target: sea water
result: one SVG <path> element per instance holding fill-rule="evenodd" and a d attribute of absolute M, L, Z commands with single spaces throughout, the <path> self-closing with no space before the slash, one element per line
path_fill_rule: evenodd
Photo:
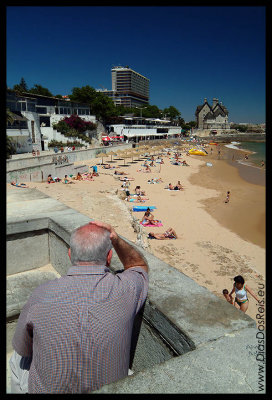
<path fill-rule="evenodd" d="M 242 149 L 248 150 L 253 153 L 248 155 L 249 159 L 251 162 L 260 166 L 261 162 L 262 161 L 266 162 L 266 143 L 264 142 L 241 142 L 243 143 L 239 144 L 239 148 Z"/>
<path fill-rule="evenodd" d="M 248 155 L 248 163 L 260 166 L 262 161 L 266 162 L 266 142 L 233 142 L 230 144 L 225 146 L 231 148 L 242 149 L 250 152 Z"/>

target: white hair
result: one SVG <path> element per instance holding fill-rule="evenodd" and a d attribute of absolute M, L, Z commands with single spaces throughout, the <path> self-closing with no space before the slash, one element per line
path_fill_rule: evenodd
<path fill-rule="evenodd" d="M 112 249 L 112 244 L 110 238 L 110 233 L 106 230 L 102 228 L 97 227 L 91 228 L 93 227 L 88 224 L 78 228 L 72 232 L 70 240 L 71 256 L 71 261 L 73 265 L 74 265 L 80 262 L 95 262 L 99 264 L 106 264 L 108 252 Z"/>

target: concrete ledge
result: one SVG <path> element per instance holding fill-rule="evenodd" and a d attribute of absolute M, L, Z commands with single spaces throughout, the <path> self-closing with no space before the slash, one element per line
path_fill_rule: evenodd
<path fill-rule="evenodd" d="M 23 306 L 25 305 L 30 295 L 36 287 L 47 281 L 55 279 L 61 276 L 55 270 L 52 266 L 48 265 L 30 271 L 22 272 L 11 275 L 7 277 L 6 302 L 7 306 L 6 313 L 6 317 L 9 318 L 19 315 Z"/>
<path fill-rule="evenodd" d="M 172 358 L 164 363 L 145 370 L 111 384 L 103 386 L 100 390 L 92 392 L 92 394 L 119 394 L 123 393 L 127 394 L 162 393 L 168 394 L 177 393 L 181 394 L 188 393 L 231 393 L 235 394 L 240 393 L 264 393 L 264 390 L 260 392 L 258 384 L 258 373 L 259 369 L 255 353 L 257 346 L 257 342 L 256 335 L 258 331 L 253 328 L 246 328 L 231 334 L 226 334 L 219 338 L 215 341 L 209 342 L 195 350 L 176 358 Z M 255 345 L 255 351 L 251 348 Z"/>

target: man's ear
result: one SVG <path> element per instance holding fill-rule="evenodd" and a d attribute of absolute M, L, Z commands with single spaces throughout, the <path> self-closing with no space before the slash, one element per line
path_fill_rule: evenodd
<path fill-rule="evenodd" d="M 69 247 L 68 254 L 68 255 L 71 261 L 71 249 Z"/>
<path fill-rule="evenodd" d="M 108 253 L 107 258 L 106 265 L 109 266 L 112 258 L 112 253 L 113 255 L 112 248 Z"/>

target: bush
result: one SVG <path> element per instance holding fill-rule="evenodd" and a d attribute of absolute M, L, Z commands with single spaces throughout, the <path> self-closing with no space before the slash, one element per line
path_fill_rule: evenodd
<path fill-rule="evenodd" d="M 6 137 L 6 159 L 10 159 L 12 155 L 16 153 L 16 149 L 14 144 L 11 139 L 7 136 Z"/>
<path fill-rule="evenodd" d="M 61 141 L 52 140 L 48 143 L 48 147 L 64 147 L 69 146 L 82 147 L 86 145 L 79 143 L 81 142 L 76 141 L 76 140 L 72 142 L 68 141 L 66 142 L 68 143 L 64 143 Z"/>

